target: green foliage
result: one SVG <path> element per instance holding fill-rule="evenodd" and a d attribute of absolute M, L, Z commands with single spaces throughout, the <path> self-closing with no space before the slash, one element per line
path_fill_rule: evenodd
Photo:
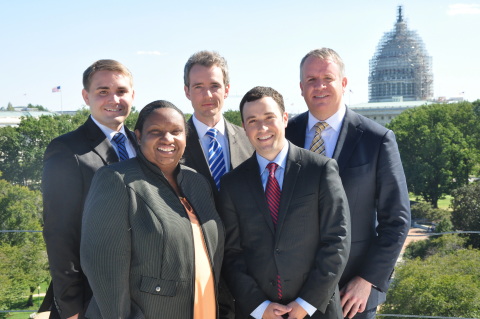
<path fill-rule="evenodd" d="M 388 126 L 396 135 L 407 179 L 409 190 L 415 194 L 422 197 L 436 208 L 438 200 L 445 194 L 449 194 L 452 190 L 468 183 L 468 176 L 475 172 L 480 154 L 480 128 L 478 124 L 479 118 L 475 113 L 473 105 L 467 101 L 453 104 L 436 104 L 426 105 L 405 111 L 393 120 Z"/>
<path fill-rule="evenodd" d="M 9 102 L 7 106 L 7 109 L 5 110 L 10 111 L 14 111 L 15 110 L 12 104 Z"/>
<path fill-rule="evenodd" d="M 455 234 L 448 234 L 437 237 L 431 237 L 427 239 L 418 241 L 412 242 L 406 247 L 403 257 L 406 259 L 412 259 L 419 258 L 424 259 L 430 256 L 435 255 L 444 256 L 448 254 L 454 253 L 460 249 L 465 248 L 466 239 L 463 238 Z"/>
<path fill-rule="evenodd" d="M 8 127 L 0 128 L 0 170 L 3 171 L 5 179 L 13 183 L 28 186 L 32 188 L 39 188 L 43 164 L 43 154 L 47 146 L 53 138 L 72 130 L 78 127 L 77 118 L 67 115 L 61 115 L 59 116 L 42 116 L 38 119 L 31 117 L 24 117 L 18 127 Z"/>
<path fill-rule="evenodd" d="M 42 199 L 40 191 L 33 191 L 23 186 L 11 184 L 5 180 L 0 179 L 0 229 L 5 230 L 41 230 Z M 33 233 L 0 233 L 0 243 L 4 243 L 16 246 L 31 242 L 36 235 Z"/>
<path fill-rule="evenodd" d="M 25 296 L 32 293 L 40 283 L 46 281 L 49 276 L 44 242 L 41 233 L 23 232 L 0 233 L 0 307 L 6 309 L 14 303 L 25 298 Z M 24 186 L 14 185 L 0 178 L 0 230 L 41 230 L 42 197 L 39 191 L 33 191 Z"/>
<path fill-rule="evenodd" d="M 223 115 L 228 121 L 236 125 L 241 127 L 242 125 L 241 116 L 239 111 L 227 110 L 229 111 L 224 112 Z"/>
<path fill-rule="evenodd" d="M 431 204 L 419 202 L 412 205 L 411 208 L 412 219 L 424 219 L 436 224 L 443 222 L 444 226 L 446 226 L 445 223 L 449 221 L 451 216 L 451 212 L 445 209 L 433 208 Z"/>
<path fill-rule="evenodd" d="M 453 199 L 452 204 L 453 209 L 452 216 L 452 222 L 455 229 L 467 231 L 480 231 L 480 183 L 475 183 L 457 189 L 452 192 Z M 480 248 L 480 234 L 469 234 L 469 244 L 473 245 L 473 247 Z"/>
<path fill-rule="evenodd" d="M 480 250 L 460 250 L 444 256 L 434 255 L 429 257 L 424 260 L 418 259 L 405 261 L 397 270 L 388 294 L 386 303 L 382 305 L 380 313 L 391 314 L 456 317 L 480 318 L 480 266 Z"/>

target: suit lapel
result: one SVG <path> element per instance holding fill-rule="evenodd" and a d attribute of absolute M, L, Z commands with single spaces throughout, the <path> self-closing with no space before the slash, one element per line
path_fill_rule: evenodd
<path fill-rule="evenodd" d="M 307 126 L 308 120 L 308 111 L 297 116 L 297 118 L 289 123 L 289 126 L 287 126 L 287 138 L 295 145 L 299 147 L 303 148 L 305 144 L 305 134 Z"/>
<path fill-rule="evenodd" d="M 101 158 L 105 165 L 107 165 L 118 162 L 118 156 L 113 147 L 105 135 L 101 130 L 89 116 L 85 124 L 87 138 L 89 139 L 93 152 L 97 154 Z"/>
<path fill-rule="evenodd" d="M 361 126 L 361 122 L 359 120 L 357 115 L 353 112 L 347 108 L 344 120 L 340 134 L 337 143 L 333 157 L 338 163 L 340 175 L 343 171 L 343 170 L 354 152 L 356 147 L 362 136 L 364 131 Z"/>
<path fill-rule="evenodd" d="M 248 165 L 247 166 L 246 179 L 248 184 L 248 188 L 253 195 L 258 212 L 251 212 L 255 214 L 259 213 L 263 215 L 266 222 L 273 235 L 275 234 L 275 230 L 266 199 L 259 170 L 258 162 L 256 158 L 256 152 L 247 161 Z"/>
<path fill-rule="evenodd" d="M 241 158 L 241 156 L 239 152 L 240 148 L 238 147 L 237 142 L 236 132 L 233 127 L 233 124 L 229 123 L 226 119 L 225 121 L 225 125 L 227 134 L 226 133 L 229 146 L 230 154 L 230 170 L 238 166 L 242 163 Z"/>
<path fill-rule="evenodd" d="M 289 149 L 287 157 L 286 166 L 284 177 L 280 203 L 276 234 L 275 235 L 277 241 L 283 228 L 285 218 L 288 212 L 288 210 L 292 196 L 293 195 L 301 165 L 301 156 L 296 147 L 291 143 L 289 143 Z"/>
<path fill-rule="evenodd" d="M 190 118 L 187 124 L 189 130 L 187 140 L 187 147 L 185 153 L 189 152 L 188 157 L 193 164 L 192 167 L 200 173 L 205 176 L 211 176 L 210 170 L 205 155 L 201 146 L 200 140 L 194 124 L 192 118 Z"/>

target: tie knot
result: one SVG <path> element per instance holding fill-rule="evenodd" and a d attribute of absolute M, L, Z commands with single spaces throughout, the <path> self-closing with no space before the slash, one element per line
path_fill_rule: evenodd
<path fill-rule="evenodd" d="M 315 127 L 316 132 L 320 133 L 324 130 L 329 126 L 328 123 L 324 122 L 318 122 L 314 125 Z"/>
<path fill-rule="evenodd" d="M 268 171 L 269 169 L 269 174 L 274 176 L 275 172 L 278 167 L 278 164 L 274 163 L 275 162 L 270 162 L 267 166 Z"/>
<path fill-rule="evenodd" d="M 217 134 L 218 134 L 218 130 L 215 128 L 211 128 L 207 131 L 206 135 L 213 139 L 216 138 Z"/>
<path fill-rule="evenodd" d="M 113 138 L 112 138 L 117 145 L 120 143 L 124 143 L 126 139 L 124 134 L 120 133 L 116 133 Z"/>

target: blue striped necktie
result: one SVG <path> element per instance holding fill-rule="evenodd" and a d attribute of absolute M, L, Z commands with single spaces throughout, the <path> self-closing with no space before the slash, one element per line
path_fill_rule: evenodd
<path fill-rule="evenodd" d="M 218 130 L 214 128 L 210 128 L 206 134 L 210 139 L 209 147 L 208 152 L 208 161 L 210 170 L 213 178 L 218 189 L 220 189 L 220 179 L 226 172 L 225 162 L 222 147 L 216 138 L 217 134 L 218 134 Z"/>
<path fill-rule="evenodd" d="M 125 142 L 126 138 L 124 134 L 120 133 L 116 133 L 114 137 L 112 139 L 115 143 L 117 147 L 117 151 L 118 155 L 120 161 L 123 161 L 129 159 L 129 157 L 128 153 L 126 149 Z"/>

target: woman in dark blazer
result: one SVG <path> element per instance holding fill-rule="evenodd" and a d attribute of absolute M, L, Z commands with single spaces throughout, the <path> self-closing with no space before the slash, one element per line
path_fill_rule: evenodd
<path fill-rule="evenodd" d="M 139 150 L 137 157 L 132 159 L 102 168 L 95 175 L 84 209 L 81 245 L 81 263 L 93 291 L 93 297 L 86 314 L 86 318 L 209 318 L 217 318 L 216 292 L 223 255 L 224 235 L 222 223 L 215 209 L 211 187 L 206 178 L 189 168 L 179 164 L 186 145 L 186 123 L 182 112 L 168 101 L 155 101 L 144 107 L 140 113 L 135 129 Z"/>

